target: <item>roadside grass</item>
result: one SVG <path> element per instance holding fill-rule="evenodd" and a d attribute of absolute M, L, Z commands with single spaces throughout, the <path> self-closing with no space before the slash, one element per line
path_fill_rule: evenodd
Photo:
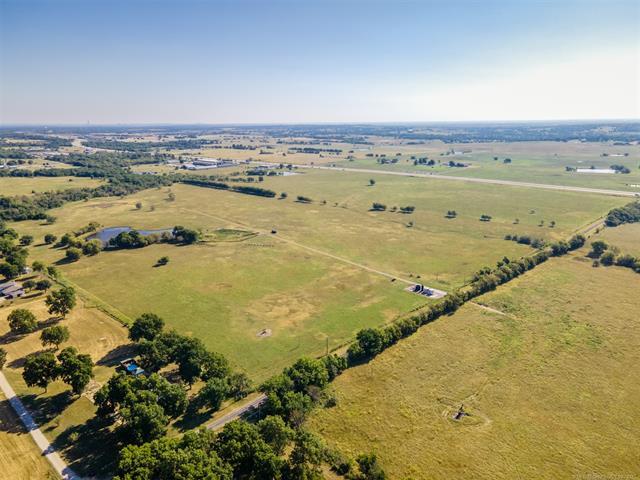
<path fill-rule="evenodd" d="M 47 479 L 56 480 L 57 476 L 28 433 L 6 398 L 0 393 L 0 465 L 2 465 L 2 477 L 15 480 Z"/>
<path fill-rule="evenodd" d="M 34 418 L 47 438 L 52 442 L 74 471 L 82 475 L 94 475 L 108 473 L 117 453 L 113 444 L 113 438 L 93 420 L 95 408 L 88 396 L 112 375 L 118 360 L 132 354 L 128 347 L 127 331 L 123 326 L 96 308 L 88 308 L 81 302 L 60 324 L 68 326 L 71 334 L 70 340 L 60 347 L 74 346 L 82 353 L 89 353 L 96 364 L 94 371 L 95 377 L 81 397 L 71 396 L 68 386 L 59 380 L 51 384 L 46 393 L 39 388 L 28 388 L 21 376 L 24 360 L 28 355 L 45 350 L 39 340 L 40 330 L 51 321 L 42 297 L 27 301 L 18 301 L 0 308 L 0 333 L 3 345 L 8 354 L 7 363 L 3 371 L 14 389 Z M 15 308 L 27 308 L 35 314 L 39 322 L 45 322 L 36 332 L 24 336 L 14 337 L 8 333 L 7 315 Z"/>
<path fill-rule="evenodd" d="M 65 190 L 74 188 L 95 187 L 101 184 L 101 181 L 88 178 L 70 177 L 0 177 L 0 195 L 7 196 L 32 194 L 33 191 L 38 192 Z"/>
<path fill-rule="evenodd" d="M 635 273 L 616 267 L 595 269 L 581 257 L 585 251 L 567 258 L 553 259 L 478 300 L 508 315 L 487 312 L 469 303 L 451 317 L 444 317 L 365 364 L 347 371 L 334 382 L 338 406 L 315 412 L 310 424 L 329 444 L 350 455 L 374 450 L 391 478 L 437 479 L 442 478 L 519 478 L 568 479 L 586 475 L 634 477 L 640 474 L 640 467 L 636 460 L 640 421 L 637 416 L 640 391 L 635 372 L 639 359 L 640 326 L 638 321 L 640 280 Z M 462 404 L 470 415 L 457 422 L 451 418 Z"/>

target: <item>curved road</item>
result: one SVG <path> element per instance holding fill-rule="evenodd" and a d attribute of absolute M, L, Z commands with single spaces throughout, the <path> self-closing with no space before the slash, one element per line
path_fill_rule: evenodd
<path fill-rule="evenodd" d="M 627 197 L 640 197 L 640 192 L 632 192 L 615 190 L 559 185 L 545 184 L 526 182 L 480 178 L 451 176 L 451 175 L 400 172 L 371 169 L 365 169 L 341 167 L 334 167 L 310 165 L 301 164 L 296 166 L 303 168 L 344 171 L 351 172 L 401 176 L 449 180 L 513 186 L 565 191 Z"/>

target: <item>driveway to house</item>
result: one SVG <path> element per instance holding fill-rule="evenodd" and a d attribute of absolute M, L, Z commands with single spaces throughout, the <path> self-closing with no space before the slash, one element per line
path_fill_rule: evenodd
<path fill-rule="evenodd" d="M 0 371 L 0 388 L 5 396 L 8 400 L 38 447 L 59 475 L 63 480 L 81 480 L 81 478 L 70 469 L 43 434 L 21 401 L 17 396 L 6 378 L 3 372 Z"/>

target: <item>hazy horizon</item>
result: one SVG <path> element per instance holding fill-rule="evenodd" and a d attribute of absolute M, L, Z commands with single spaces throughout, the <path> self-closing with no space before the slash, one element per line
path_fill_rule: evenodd
<path fill-rule="evenodd" d="M 633 1 L 570 0 L 556 3 L 491 1 L 480 4 L 473 2 L 312 1 L 308 2 L 198 1 L 83 2 L 76 0 L 0 0 L 0 124 L 21 126 L 178 125 L 427 123 L 476 122 L 498 123 L 618 120 L 629 121 L 640 119 L 640 3 Z"/>

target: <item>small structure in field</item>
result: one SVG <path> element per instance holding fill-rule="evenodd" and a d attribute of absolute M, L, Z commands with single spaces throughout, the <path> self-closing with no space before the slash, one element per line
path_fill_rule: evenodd
<path fill-rule="evenodd" d="M 121 371 L 123 371 L 128 374 L 133 376 L 137 376 L 145 374 L 145 370 L 138 366 L 134 358 L 128 358 L 121 361 L 118 368 Z"/>
<path fill-rule="evenodd" d="M 0 284 L 0 298 L 14 299 L 20 297 L 22 297 L 25 293 L 23 286 L 17 282 L 13 281 L 11 281 Z"/>

